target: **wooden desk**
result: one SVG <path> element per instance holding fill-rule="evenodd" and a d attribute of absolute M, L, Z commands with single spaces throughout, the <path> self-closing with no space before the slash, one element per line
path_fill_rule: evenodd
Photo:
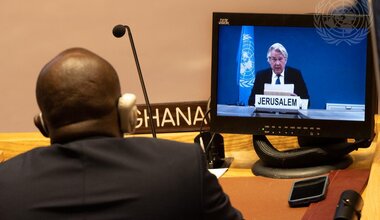
<path fill-rule="evenodd" d="M 351 153 L 354 162 L 349 168 L 360 168 L 367 169 L 371 168 L 370 178 L 366 189 L 363 195 L 365 201 L 362 216 L 362 220 L 370 220 L 380 218 L 380 181 L 379 177 L 380 169 L 380 149 L 374 141 L 370 148 L 362 149 Z M 252 147 L 252 135 L 241 135 L 223 134 L 225 142 L 226 157 L 233 157 L 234 160 L 229 170 L 222 178 L 237 177 L 246 177 L 253 176 L 251 169 L 252 165 L 259 159 Z M 47 146 L 50 144 L 48 139 L 37 133 L 0 133 L 0 151 L 2 151 L 4 159 L 6 160 L 26 151 L 39 146 Z M 279 150 L 297 147 L 296 137 L 274 137 L 269 137 L 272 144 Z M 158 137 L 161 138 L 179 141 L 193 143 L 194 137 L 199 133 L 191 132 L 179 133 L 158 134 Z M 147 135 L 133 135 L 136 136 L 149 136 Z"/>

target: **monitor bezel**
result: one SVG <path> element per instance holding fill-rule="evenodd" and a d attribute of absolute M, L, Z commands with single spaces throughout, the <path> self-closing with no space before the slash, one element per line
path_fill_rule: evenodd
<path fill-rule="evenodd" d="M 294 136 L 287 132 L 277 132 L 277 131 L 293 125 L 302 130 L 295 136 L 312 136 L 308 129 L 318 127 L 319 131 L 317 137 L 366 139 L 374 136 L 374 118 L 376 103 L 375 85 L 372 52 L 371 36 L 367 36 L 367 67 L 366 84 L 365 107 L 365 121 L 359 121 L 328 120 L 312 119 L 267 118 L 253 117 L 217 116 L 217 101 L 218 79 L 218 59 L 219 29 L 220 25 L 242 25 L 265 26 L 282 26 L 305 27 L 314 27 L 314 14 L 276 14 L 254 13 L 243 13 L 213 12 L 212 35 L 212 57 L 211 80 L 211 92 L 210 113 L 211 117 L 210 124 L 210 130 L 215 132 L 260 135 L 275 135 Z M 269 133 L 263 127 L 275 128 L 275 132 Z M 362 15 L 346 15 L 349 16 L 364 16 Z M 318 15 L 321 16 L 333 16 L 331 15 Z"/>

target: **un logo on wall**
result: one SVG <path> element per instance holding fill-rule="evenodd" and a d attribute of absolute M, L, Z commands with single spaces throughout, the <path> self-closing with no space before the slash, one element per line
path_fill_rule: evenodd
<path fill-rule="evenodd" d="M 249 88 L 253 86 L 254 78 L 254 52 L 253 37 L 248 34 L 244 34 L 243 36 L 243 40 L 241 56 L 240 69 L 240 78 L 239 83 L 240 87 L 247 88 Z"/>
<path fill-rule="evenodd" d="M 321 37 L 324 40 L 328 43 L 338 45 L 342 43 L 346 43 L 349 45 L 356 44 L 360 42 L 367 37 L 368 31 L 372 22 L 371 21 L 370 16 L 367 16 L 368 12 L 368 4 L 358 4 L 351 6 L 347 6 L 350 1 L 344 0 L 339 1 L 323 0 L 316 5 L 316 13 L 314 16 L 314 24 L 316 28 L 317 32 Z M 359 16 L 352 16 L 354 15 L 361 15 Z"/>

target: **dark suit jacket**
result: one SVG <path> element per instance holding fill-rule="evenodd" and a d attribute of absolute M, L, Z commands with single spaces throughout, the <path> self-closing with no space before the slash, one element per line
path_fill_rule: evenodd
<path fill-rule="evenodd" d="M 111 219 L 156 220 L 185 219 L 241 219 L 239 212 L 232 207 L 228 198 L 223 192 L 215 176 L 208 172 L 204 158 L 198 145 L 148 138 L 113 138 L 99 137 L 62 144 L 54 144 L 49 147 L 37 148 L 11 159 L 0 165 L 0 220 L 37 219 L 41 220 L 74 219 Z"/>
<path fill-rule="evenodd" d="M 286 67 L 285 70 L 285 74 L 284 83 L 287 84 L 294 84 L 294 93 L 301 97 L 303 99 L 309 99 L 309 94 L 301 73 L 299 70 L 291 67 Z M 257 72 L 251 94 L 248 101 L 249 105 L 254 105 L 255 103 L 255 94 L 263 94 L 264 92 L 264 86 L 265 82 L 270 84 L 272 79 L 272 71 L 270 68 Z"/>

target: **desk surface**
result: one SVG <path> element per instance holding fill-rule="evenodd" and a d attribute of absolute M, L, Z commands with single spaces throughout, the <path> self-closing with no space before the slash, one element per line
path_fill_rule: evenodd
<path fill-rule="evenodd" d="M 363 194 L 364 204 L 362 215 L 362 219 L 377 219 L 380 215 L 380 180 L 379 176 L 380 170 L 380 149 L 375 142 L 368 148 L 364 149 L 360 149 L 351 153 L 354 162 L 349 169 L 361 168 L 362 169 L 372 169 L 367 187 Z M 252 147 L 252 135 L 241 135 L 223 134 L 225 143 L 225 152 L 227 157 L 233 157 L 234 161 L 226 174 L 221 178 L 236 177 L 252 177 L 251 166 L 259 159 Z M 38 146 L 48 146 L 50 141 L 38 133 L 0 133 L 0 152 L 3 151 L 3 158 L 6 160 L 28 150 Z M 295 137 L 285 137 L 269 136 L 268 138 L 277 149 L 282 150 L 297 147 L 297 141 Z M 185 142 L 192 142 L 197 133 L 193 132 L 186 132 L 184 133 L 176 133 L 158 134 L 159 138 L 167 139 Z"/>

